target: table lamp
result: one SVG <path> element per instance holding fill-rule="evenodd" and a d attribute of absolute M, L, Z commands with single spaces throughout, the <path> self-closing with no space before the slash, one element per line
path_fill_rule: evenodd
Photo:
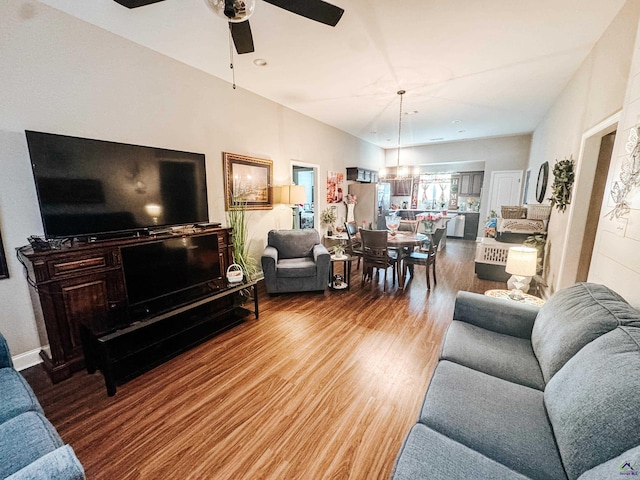
<path fill-rule="evenodd" d="M 522 289 L 525 284 L 525 277 L 530 277 L 536 275 L 537 271 L 537 249 L 528 247 L 518 246 L 509 248 L 505 271 L 513 275 L 515 289 L 509 295 L 512 300 L 523 300 L 523 295 Z"/>
<path fill-rule="evenodd" d="M 274 187 L 274 203 L 277 203 L 289 205 L 292 209 L 293 224 L 291 228 L 295 228 L 295 206 L 297 205 L 306 203 L 306 191 L 305 186 L 289 185 L 282 185 L 284 186 Z"/>

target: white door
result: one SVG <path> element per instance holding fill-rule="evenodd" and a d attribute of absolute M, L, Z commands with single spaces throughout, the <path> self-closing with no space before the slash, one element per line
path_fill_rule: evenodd
<path fill-rule="evenodd" d="M 499 216 L 501 206 L 513 206 L 520 205 L 520 199 L 523 171 L 518 169 L 517 171 L 495 171 L 491 173 L 491 179 L 489 197 L 489 211 L 494 210 Z"/>

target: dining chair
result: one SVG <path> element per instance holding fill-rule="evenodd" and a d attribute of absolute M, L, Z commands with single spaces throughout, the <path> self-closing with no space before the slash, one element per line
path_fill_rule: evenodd
<path fill-rule="evenodd" d="M 446 229 L 444 228 L 438 228 L 433 234 L 427 251 L 413 251 L 403 259 L 403 267 L 406 276 L 406 271 L 410 271 L 413 277 L 414 265 L 424 265 L 425 267 L 427 289 L 431 289 L 430 278 L 430 269 L 433 273 L 434 286 L 437 284 L 436 265 L 438 246 L 443 236 Z"/>
<path fill-rule="evenodd" d="M 407 220 L 403 219 L 402 221 L 401 219 L 399 226 L 398 231 L 408 231 L 414 233 L 414 234 L 418 232 L 419 221 L 415 220 Z"/>
<path fill-rule="evenodd" d="M 397 275 L 398 255 L 398 251 L 393 251 L 388 248 L 387 236 L 388 234 L 386 230 L 361 230 L 360 235 L 362 240 L 363 252 L 363 268 L 361 285 L 364 285 L 365 280 L 368 278 L 372 280 L 374 273 L 379 274 L 380 269 L 384 269 L 384 278 L 383 291 L 386 291 L 386 277 L 388 268 L 392 266 L 393 285 L 395 285 Z"/>
<path fill-rule="evenodd" d="M 347 237 L 346 251 L 349 255 L 353 257 L 357 257 L 357 264 L 356 268 L 360 268 L 360 262 L 363 255 L 362 247 L 362 243 L 356 236 L 358 232 L 358 225 L 354 222 L 345 222 L 345 232 L 347 233 Z"/>

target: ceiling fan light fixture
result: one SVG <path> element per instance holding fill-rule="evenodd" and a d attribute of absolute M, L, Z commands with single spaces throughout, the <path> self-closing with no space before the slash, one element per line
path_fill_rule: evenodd
<path fill-rule="evenodd" d="M 249 19 L 253 13 L 255 8 L 255 0 L 205 0 L 205 4 L 218 16 L 232 23 L 238 23 L 243 22 Z"/>

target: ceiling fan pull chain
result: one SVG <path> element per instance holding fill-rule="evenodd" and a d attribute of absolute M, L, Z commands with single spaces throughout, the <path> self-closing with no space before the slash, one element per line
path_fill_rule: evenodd
<path fill-rule="evenodd" d="M 235 72 L 233 58 L 234 57 L 233 52 L 233 42 L 231 30 L 231 24 L 229 24 L 229 47 L 230 63 L 230 67 L 232 74 L 232 87 L 235 91 L 236 88 L 235 77 Z"/>

